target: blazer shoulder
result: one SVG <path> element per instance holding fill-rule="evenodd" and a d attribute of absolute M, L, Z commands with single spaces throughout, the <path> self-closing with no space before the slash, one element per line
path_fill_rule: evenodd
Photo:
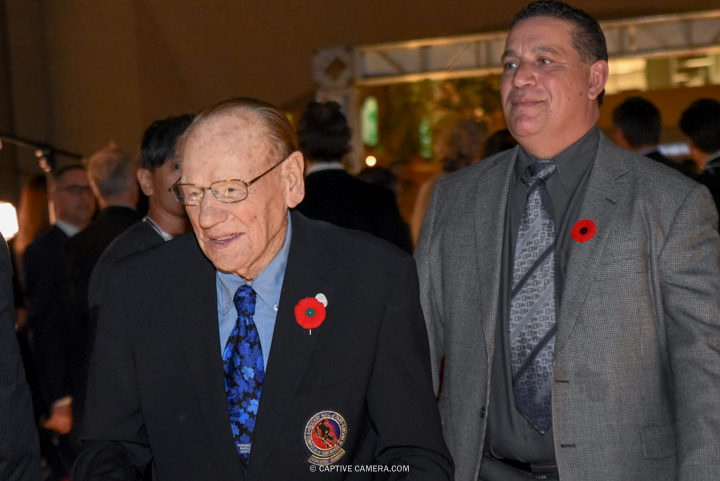
<path fill-rule="evenodd" d="M 364 262 L 369 261 L 376 263 L 412 258 L 410 254 L 389 242 L 365 232 L 343 228 L 324 221 L 310 219 L 298 212 L 292 212 L 293 230 L 293 242 L 298 241 L 304 248 L 311 247 L 316 250 L 318 255 L 330 257 L 338 261 L 344 259 Z"/>
<path fill-rule="evenodd" d="M 616 147 L 618 153 L 623 159 L 630 170 L 634 171 L 636 182 L 643 187 L 642 192 L 649 196 L 657 196 L 658 198 L 675 197 L 684 197 L 692 190 L 698 188 L 700 184 L 686 175 L 682 174 L 679 170 L 672 168 L 657 161 L 642 155 Z"/>
<path fill-rule="evenodd" d="M 205 267 L 211 263 L 202 252 L 196 240 L 194 233 L 190 232 L 177 237 L 169 241 L 160 243 L 149 247 L 147 249 L 131 253 L 125 257 L 120 259 L 111 266 L 110 270 L 124 276 L 134 277 L 140 272 L 146 272 L 161 273 L 165 276 L 178 269 L 191 271 Z"/>

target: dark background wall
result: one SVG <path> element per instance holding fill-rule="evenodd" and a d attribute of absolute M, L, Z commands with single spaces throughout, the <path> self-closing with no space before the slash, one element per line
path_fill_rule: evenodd
<path fill-rule="evenodd" d="M 336 45 L 350 46 L 506 29 L 514 13 L 527 4 L 527 0 L 486 1 L 470 0 L 334 0 L 243 0 L 237 1 L 205 0 L 0 0 L 0 129 L 87 155 L 111 140 L 126 148 L 136 149 L 144 129 L 157 118 L 196 110 L 228 97 L 243 95 L 256 97 L 284 106 L 308 97 L 313 90 L 312 51 Z M 580 0 L 573 3 L 601 20 L 718 8 L 717 0 L 634 0 Z M 30 152 L 0 153 L 0 197 L 15 201 L 21 180 L 37 170 L 37 163 Z"/>

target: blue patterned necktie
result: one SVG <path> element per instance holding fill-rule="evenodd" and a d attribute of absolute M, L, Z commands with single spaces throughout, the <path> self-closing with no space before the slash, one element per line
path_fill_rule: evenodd
<path fill-rule="evenodd" d="M 555 170 L 555 165 L 550 161 L 536 161 L 529 168 L 532 176 L 529 186 L 529 193 L 524 214 L 519 228 L 514 260 L 510 313 L 510 345 L 513 388 L 516 408 L 541 434 L 545 434 L 552 424 L 551 389 L 552 368 L 556 328 L 554 275 L 555 267 L 555 222 L 552 201 L 545 183 Z"/>
<path fill-rule="evenodd" d="M 256 293 L 249 285 L 240 286 L 234 296 L 234 304 L 238 312 L 238 319 L 223 352 L 225 383 L 230 421 L 236 448 L 246 466 L 249 456 L 264 376 L 264 360 L 257 328 L 253 320 L 256 302 Z"/>

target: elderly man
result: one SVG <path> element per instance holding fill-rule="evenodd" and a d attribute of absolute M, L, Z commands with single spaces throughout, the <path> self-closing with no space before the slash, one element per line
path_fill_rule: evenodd
<path fill-rule="evenodd" d="M 452 462 L 443 441 L 439 417 L 432 390 L 427 336 L 418 299 L 417 274 L 411 257 L 383 241 L 287 212 L 304 198 L 303 163 L 291 124 L 280 110 L 254 99 L 239 99 L 223 102 L 199 115 L 186 133 L 181 152 L 181 178 L 172 191 L 186 207 L 194 232 L 119 262 L 111 270 L 104 290 L 90 380 L 84 435 L 86 448 L 75 465 L 73 479 L 140 479 L 151 466 L 156 479 L 187 480 L 253 480 L 378 479 L 451 480 Z"/>
<path fill-rule="evenodd" d="M 440 405 L 446 440 L 455 460 L 457 481 L 546 479 L 639 481 L 720 479 L 720 252 L 713 201 L 704 187 L 654 161 L 614 146 L 595 126 L 608 72 L 606 42 L 597 22 L 582 11 L 557 1 L 532 3 L 516 16 L 506 42 L 501 94 L 507 125 L 521 146 L 440 180 L 426 216 L 417 253 L 423 306 L 430 336 L 434 383 L 438 389 L 441 360 L 445 358 Z"/>

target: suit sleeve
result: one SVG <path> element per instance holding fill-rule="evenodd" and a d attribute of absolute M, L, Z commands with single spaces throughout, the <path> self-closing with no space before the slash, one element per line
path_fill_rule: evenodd
<path fill-rule="evenodd" d="M 679 481 L 717 480 L 720 475 L 720 365 L 720 248 L 717 229 L 717 215 L 712 199 L 704 187 L 697 185 L 688 195 L 676 215 L 659 256 L 659 273 L 661 293 L 667 333 L 667 343 L 676 418 L 675 431 Z"/>
<path fill-rule="evenodd" d="M 40 479 L 40 458 L 37 432 L 33 421 L 32 404 L 29 388 L 26 381 L 14 328 L 15 322 L 13 293 L 11 280 L 12 272 L 7 246 L 4 241 L 0 251 L 0 479 L 7 481 L 34 481 Z"/>
<path fill-rule="evenodd" d="M 373 372 L 367 394 L 368 409 L 374 426 L 378 434 L 375 457 L 380 464 L 410 466 L 409 479 L 434 481 L 449 480 L 453 479 L 453 466 L 451 457 L 444 442 L 439 413 L 432 389 L 427 333 L 418 299 L 418 285 L 416 269 L 411 257 L 403 257 L 403 263 L 396 268 L 397 275 L 392 284 L 395 288 L 389 295 L 379 335 Z M 390 474 L 387 479 L 407 479 L 408 473 L 398 473 Z"/>
<path fill-rule="evenodd" d="M 140 480 L 147 470 L 152 457 L 143 420 L 130 332 L 132 322 L 127 318 L 122 286 L 126 285 L 118 275 L 112 275 L 113 269 L 108 277 L 108 288 L 100 309 L 96 341 L 91 363 L 84 420 L 80 436 L 82 451 L 75 463 L 72 476 L 73 481 L 97 481 L 111 479 L 131 481 Z"/>
<path fill-rule="evenodd" d="M 432 272 L 431 259 L 431 241 L 433 233 L 439 186 L 437 184 L 423 221 L 415 254 L 420 282 L 420 299 L 429 338 L 430 352 L 433 386 L 436 396 L 439 392 L 440 386 L 440 373 L 441 363 L 444 356 L 444 332 L 437 301 L 433 287 L 433 280 L 437 273 Z"/>

